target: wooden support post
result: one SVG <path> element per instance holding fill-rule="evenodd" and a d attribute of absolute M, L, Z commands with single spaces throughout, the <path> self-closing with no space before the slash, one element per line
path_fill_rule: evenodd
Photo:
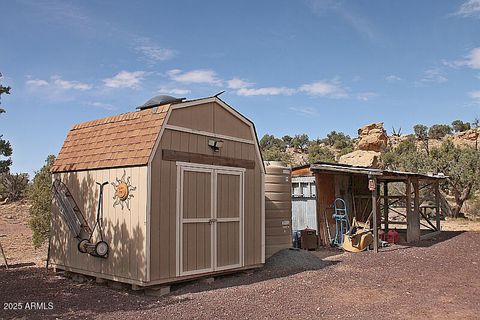
<path fill-rule="evenodd" d="M 437 180 L 434 185 L 435 191 L 435 202 L 436 220 L 436 227 L 437 231 L 441 231 L 440 218 L 440 194 L 439 183 Z"/>
<path fill-rule="evenodd" d="M 5 255 L 1 242 L 0 243 L 0 253 L 2 254 L 4 261 L 6 269 L 10 269 L 9 268 L 6 256 Z"/>
<path fill-rule="evenodd" d="M 373 231 L 374 243 L 373 241 L 374 248 L 374 252 L 378 254 L 378 234 L 377 213 L 377 184 L 376 177 L 372 176 L 369 178 L 374 180 L 375 189 L 372 192 L 372 204 L 373 224 Z"/>
<path fill-rule="evenodd" d="M 410 178 L 407 178 L 407 181 L 405 182 L 406 186 L 406 208 L 407 228 L 407 242 L 410 242 L 411 238 L 410 240 L 411 236 L 409 234 L 409 227 L 408 227 L 410 223 L 409 220 L 411 220 L 410 215 L 411 217 L 411 183 Z"/>
<path fill-rule="evenodd" d="M 408 196 L 407 201 L 407 242 L 410 243 L 416 242 L 420 240 L 420 209 L 419 204 L 420 206 L 419 200 L 420 202 L 419 195 L 419 186 L 418 179 L 414 179 L 413 180 L 407 179 L 407 192 Z M 414 205 L 412 209 L 411 202 L 411 187 L 413 181 L 414 197 Z"/>
<path fill-rule="evenodd" d="M 385 234 L 388 233 L 389 227 L 388 221 L 389 213 L 389 204 L 388 187 L 388 183 L 389 182 L 385 181 L 383 183 L 383 191 L 384 209 L 384 223 L 385 231 L 384 229 Z"/>

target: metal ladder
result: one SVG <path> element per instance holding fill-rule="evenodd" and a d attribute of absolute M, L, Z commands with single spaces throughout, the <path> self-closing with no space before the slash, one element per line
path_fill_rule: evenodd
<path fill-rule="evenodd" d="M 336 231 L 334 240 L 333 244 L 337 246 L 343 246 L 343 241 L 344 235 L 349 229 L 349 222 L 347 210 L 345 201 L 341 198 L 337 198 L 334 202 L 334 206 L 335 212 L 333 215 L 333 219 L 335 220 L 335 231 Z"/>
<path fill-rule="evenodd" d="M 91 230 L 83 215 L 70 192 L 65 184 L 61 180 L 56 179 L 53 184 L 54 197 L 57 202 L 59 206 L 58 206 L 63 217 L 69 228 L 74 234 L 76 239 L 81 239 L 82 232 L 89 234 L 91 233 Z"/>

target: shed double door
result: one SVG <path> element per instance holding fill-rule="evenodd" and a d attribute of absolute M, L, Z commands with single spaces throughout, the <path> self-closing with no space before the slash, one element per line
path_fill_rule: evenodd
<path fill-rule="evenodd" d="M 244 172 L 235 168 L 216 167 L 203 165 L 197 166 L 190 165 L 180 165 L 178 171 L 180 185 L 178 201 L 178 246 L 179 252 L 178 275 L 187 275 L 210 272 L 241 267 L 243 263 L 243 198 Z"/>

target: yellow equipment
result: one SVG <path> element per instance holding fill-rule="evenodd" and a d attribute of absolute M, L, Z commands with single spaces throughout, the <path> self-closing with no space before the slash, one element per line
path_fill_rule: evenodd
<path fill-rule="evenodd" d="M 343 240 L 343 250 L 355 253 L 363 251 L 369 247 L 373 242 L 373 236 L 371 231 L 369 227 L 369 222 L 365 223 L 357 222 L 355 218 L 353 218 L 352 225 L 349 231 L 344 235 Z"/>

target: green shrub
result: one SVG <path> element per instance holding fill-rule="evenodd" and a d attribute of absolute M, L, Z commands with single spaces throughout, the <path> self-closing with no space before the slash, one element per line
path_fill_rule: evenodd
<path fill-rule="evenodd" d="M 267 149 L 262 152 L 262 156 L 264 161 L 281 161 L 288 165 L 292 164 L 293 159 L 291 155 L 282 150 L 278 147 L 275 147 L 277 146 Z"/>
<path fill-rule="evenodd" d="M 1 181 L 2 189 L 1 187 L 2 198 L 7 199 L 12 202 L 20 199 L 24 196 L 28 183 L 28 174 L 24 173 L 11 174 L 9 173 L 3 173 L 1 176 Z"/>
<path fill-rule="evenodd" d="M 39 247 L 48 239 L 50 230 L 50 229 L 52 194 L 52 175 L 50 171 L 55 158 L 52 154 L 47 159 L 45 165 L 36 173 L 32 183 L 28 191 L 28 196 L 32 204 L 30 211 L 30 219 L 29 223 L 33 233 L 33 243 L 35 247 Z"/>
<path fill-rule="evenodd" d="M 308 150 L 308 155 L 309 163 L 324 162 L 335 163 L 335 156 L 333 152 L 328 148 L 319 144 L 311 144 Z"/>
<path fill-rule="evenodd" d="M 436 124 L 432 126 L 431 126 L 428 132 L 428 135 L 430 139 L 441 139 L 447 135 L 452 133 L 452 129 L 450 126 L 443 124 Z"/>
<path fill-rule="evenodd" d="M 452 127 L 455 132 L 463 132 L 471 129 L 471 124 L 468 122 L 464 123 L 464 122 L 460 120 L 456 120 L 452 122 Z"/>
<path fill-rule="evenodd" d="M 327 145 L 331 146 L 338 150 L 348 149 L 352 149 L 353 151 L 353 144 L 352 140 L 350 136 L 346 135 L 342 132 L 330 131 L 332 132 L 328 133 L 326 138 L 320 141 Z"/>
<path fill-rule="evenodd" d="M 299 134 L 301 135 L 296 135 L 292 138 L 291 143 L 292 146 L 297 149 L 303 152 L 307 150 L 309 143 L 310 143 L 309 138 L 307 134 Z"/>

